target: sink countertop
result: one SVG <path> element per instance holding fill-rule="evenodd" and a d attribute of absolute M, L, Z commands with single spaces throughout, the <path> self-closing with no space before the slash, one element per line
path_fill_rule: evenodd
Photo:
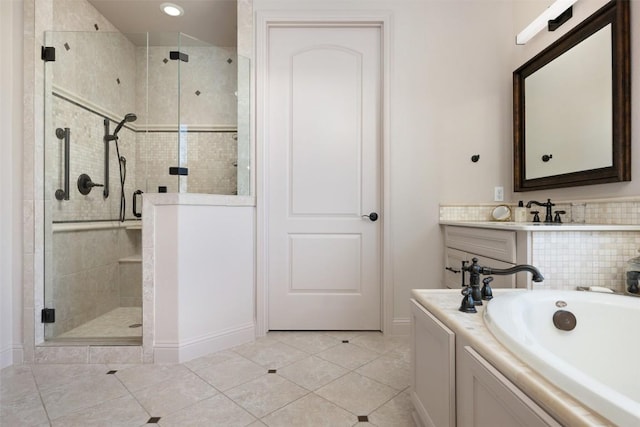
<path fill-rule="evenodd" d="M 487 328 L 484 322 L 484 306 L 477 306 L 478 312 L 473 314 L 460 312 L 459 308 L 462 298 L 459 290 L 439 289 L 412 289 L 412 298 L 425 308 L 456 333 L 471 342 L 474 349 L 531 398 L 542 407 L 559 422 L 564 425 L 577 426 L 612 426 L 613 424 L 591 411 L 569 395 L 553 385 L 515 356 L 501 344 L 497 340 Z M 525 290 L 493 289 L 494 296 L 499 298 L 500 294 L 508 292 L 528 292 Z"/>
<path fill-rule="evenodd" d="M 441 220 L 439 224 L 444 225 L 480 228 L 515 231 L 535 231 L 539 232 L 548 231 L 640 231 L 640 224 L 631 224 L 627 225 L 619 224 L 596 224 L 574 223 L 565 223 L 559 224 L 553 223 L 549 224 L 528 222 L 520 223 L 508 221 L 472 221 L 450 220 Z"/>

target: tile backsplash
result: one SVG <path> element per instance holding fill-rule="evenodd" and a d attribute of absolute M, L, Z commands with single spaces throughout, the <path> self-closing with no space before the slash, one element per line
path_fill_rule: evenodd
<path fill-rule="evenodd" d="M 640 232 L 628 231 L 532 231 L 531 235 L 531 263 L 541 270 L 545 278 L 544 282 L 534 285 L 534 289 L 574 289 L 578 286 L 601 286 L 623 292 L 625 288 L 625 268 L 627 260 L 637 256 L 640 249 Z M 640 200 L 602 200 L 590 201 L 582 201 L 558 202 L 552 210 L 564 210 L 563 222 L 583 222 L 589 224 L 610 224 L 621 225 L 640 224 Z M 491 211 L 499 203 L 478 205 L 440 205 L 440 221 L 491 221 Z M 543 219 L 544 208 L 527 210 L 539 210 Z M 506 204 L 513 209 L 517 204 Z"/>
<path fill-rule="evenodd" d="M 638 255 L 638 250 L 640 246 L 640 232 L 612 232 L 596 231 L 574 232 L 560 231 L 556 232 L 532 232 L 532 263 L 542 271 L 545 279 L 542 283 L 534 284 L 534 289 L 574 289 L 578 286 L 600 286 L 623 292 L 625 288 L 625 265 L 628 260 Z"/>
<path fill-rule="evenodd" d="M 562 216 L 564 222 L 584 222 L 590 224 L 640 224 L 640 200 L 631 200 L 615 201 L 607 200 L 605 201 L 581 201 L 559 202 L 553 207 L 553 211 L 563 210 L 567 213 Z M 456 204 L 440 206 L 440 220 L 479 221 L 491 221 L 491 212 L 499 203 L 494 204 L 480 204 L 474 205 Z M 535 210 L 540 211 L 540 217 L 544 219 L 544 208 L 536 206 L 528 209 L 528 212 Z M 503 203 L 513 209 L 518 205 L 514 203 Z M 532 215 L 528 213 L 528 219 L 532 220 Z"/>

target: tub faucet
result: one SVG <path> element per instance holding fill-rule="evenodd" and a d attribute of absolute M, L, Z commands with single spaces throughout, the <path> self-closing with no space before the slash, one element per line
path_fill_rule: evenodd
<path fill-rule="evenodd" d="M 532 272 L 532 280 L 535 282 L 541 282 L 545 279 L 537 268 L 531 265 L 525 264 L 521 264 L 505 269 L 499 269 L 488 267 L 482 267 L 481 274 L 490 275 L 506 275 L 513 274 L 524 271 Z"/>
<path fill-rule="evenodd" d="M 492 298 L 492 293 L 490 289 L 483 293 L 480 287 L 480 275 L 504 275 L 515 274 L 524 271 L 528 271 L 532 273 L 534 282 L 542 282 L 544 278 L 538 269 L 532 265 L 524 264 L 518 265 L 505 269 L 486 267 L 478 265 L 478 259 L 474 257 L 468 266 L 466 261 L 462 261 L 462 266 L 463 278 L 465 271 L 469 273 L 469 285 L 463 291 L 464 298 L 459 311 L 470 312 L 476 311 L 469 309 L 469 305 L 483 305 L 482 299 L 488 300 Z M 484 284 L 488 285 L 489 281 Z"/>
<path fill-rule="evenodd" d="M 526 206 L 528 208 L 532 208 L 530 207 L 534 204 L 546 208 L 545 218 L 544 222 L 547 223 L 552 223 L 553 221 L 552 211 L 552 207 L 556 205 L 550 201 L 552 200 L 548 199 L 546 203 L 542 203 L 537 201 L 529 201 Z"/>

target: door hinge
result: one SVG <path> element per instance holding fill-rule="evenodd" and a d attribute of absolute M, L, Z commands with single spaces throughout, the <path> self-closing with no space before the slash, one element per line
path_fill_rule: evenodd
<path fill-rule="evenodd" d="M 55 323 L 55 309 L 51 308 L 43 308 L 41 312 L 41 323 Z"/>
<path fill-rule="evenodd" d="M 49 46 L 42 46 L 41 49 L 41 59 L 46 62 L 55 62 L 56 56 L 55 47 Z"/>
<path fill-rule="evenodd" d="M 172 175 L 181 175 L 185 176 L 188 175 L 188 168 L 184 167 L 170 167 L 169 170 L 169 174 Z"/>
<path fill-rule="evenodd" d="M 179 60 L 183 62 L 189 62 L 189 58 L 188 54 L 178 51 L 170 51 L 170 59 L 173 60 Z"/>

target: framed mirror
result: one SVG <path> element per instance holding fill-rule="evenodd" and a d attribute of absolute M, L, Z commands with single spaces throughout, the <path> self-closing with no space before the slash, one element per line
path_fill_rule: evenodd
<path fill-rule="evenodd" d="M 513 74 L 514 164 L 514 188 L 516 192 L 626 181 L 631 181 L 630 45 L 629 1 L 613 0 L 519 68 Z"/>

